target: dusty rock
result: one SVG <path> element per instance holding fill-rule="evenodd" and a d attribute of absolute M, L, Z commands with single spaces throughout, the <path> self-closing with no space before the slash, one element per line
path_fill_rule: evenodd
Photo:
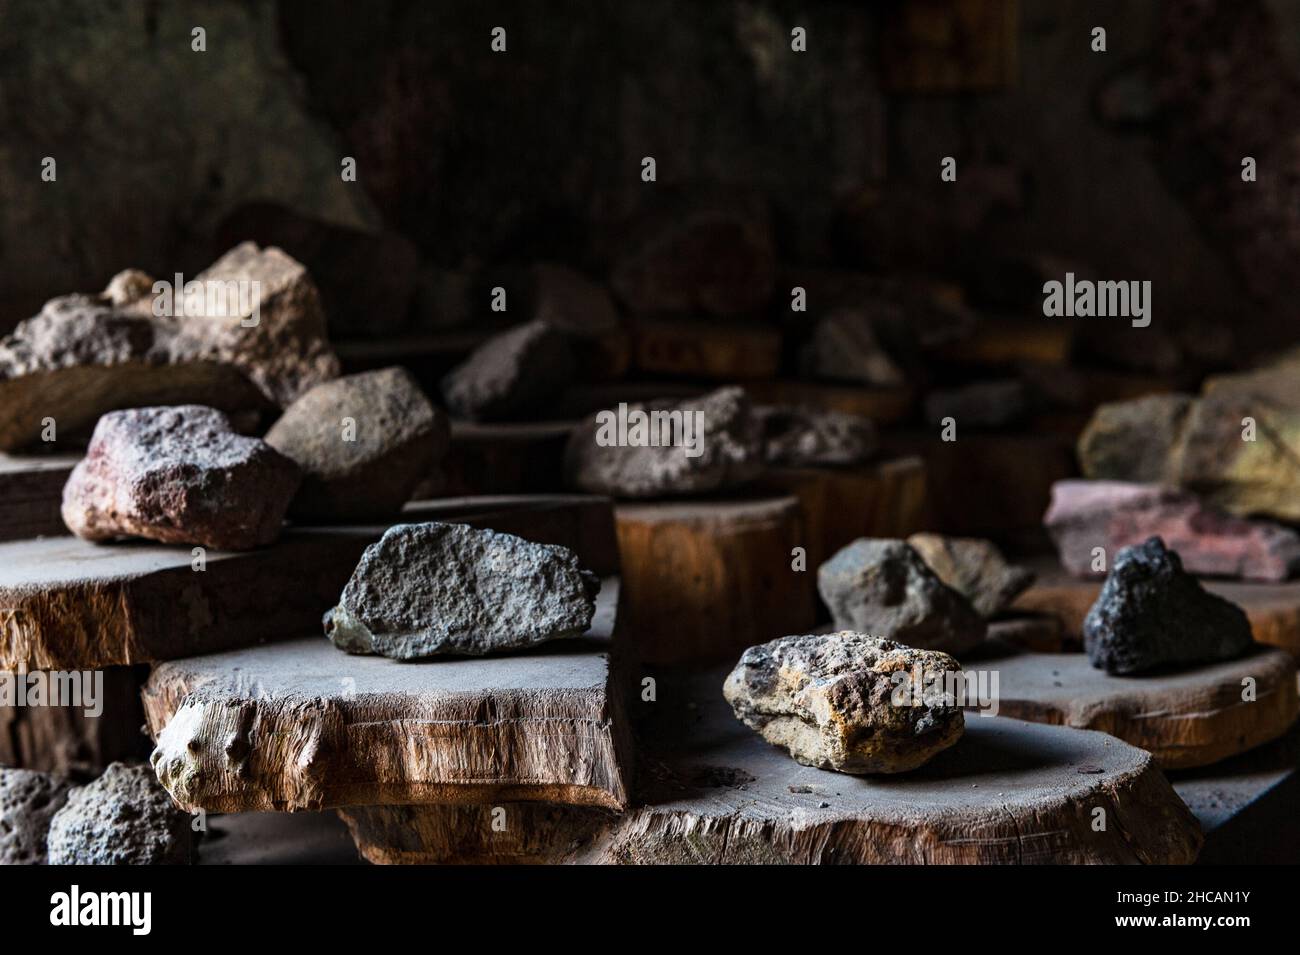
<path fill-rule="evenodd" d="M 412 376 L 404 369 L 396 367 L 339 378 L 316 386 L 292 404 L 266 434 L 265 442 L 299 465 L 305 477 L 289 511 L 295 519 L 320 521 L 379 520 L 396 514 L 449 446 L 449 428 L 446 416 L 431 405 Z"/>
<path fill-rule="evenodd" d="M 872 315 L 866 310 L 854 308 L 840 308 L 831 312 L 817 323 L 811 340 L 805 347 L 801 357 L 802 371 L 808 376 L 822 379 L 850 381 L 881 387 L 899 386 L 905 382 L 904 375 L 880 343 L 876 333 Z"/>
<path fill-rule="evenodd" d="M 730 386 L 696 398 L 630 404 L 626 405 L 627 440 L 620 445 L 617 411 L 603 410 L 579 423 L 570 437 L 565 456 L 566 478 L 570 485 L 587 492 L 625 498 L 646 498 L 692 494 L 737 486 L 756 478 L 762 467 L 764 448 L 760 429 L 744 389 Z M 649 446 L 664 431 L 656 424 L 674 422 L 671 445 Z M 646 415 L 648 424 L 636 430 L 636 421 Z"/>
<path fill-rule="evenodd" d="M 948 537 L 936 534 L 920 533 L 907 537 L 907 542 L 944 583 L 966 597 L 981 616 L 988 619 L 1008 608 L 1016 597 L 1033 583 L 1035 576 L 1031 570 L 1009 564 L 995 544 L 983 539 Z"/>
<path fill-rule="evenodd" d="M 166 543 L 196 544 L 219 550 L 244 550 L 268 544 L 279 535 L 284 515 L 301 478 L 298 466 L 261 440 L 235 434 L 223 412 L 201 406 L 185 405 L 112 412 L 101 417 L 84 460 L 74 468 L 63 493 L 62 515 L 71 532 L 92 541 L 125 536 L 142 537 Z"/>
<path fill-rule="evenodd" d="M 562 393 L 574 371 L 575 359 L 566 336 L 546 322 L 533 321 L 491 338 L 472 353 L 466 361 L 451 372 L 442 382 L 443 397 L 452 414 L 477 420 L 498 420 L 534 417 Z"/>
<path fill-rule="evenodd" d="M 1228 601 L 1205 591 L 1197 580 L 1185 572 L 1177 553 L 1168 550 L 1157 536 L 1120 552 L 1097 600 L 1085 619 L 1083 630 L 1085 648 L 1093 666 L 1112 674 L 1125 675 L 1236 658 L 1253 645 L 1251 627 L 1243 610 Z"/>
<path fill-rule="evenodd" d="M 325 633 L 336 646 L 351 653 L 371 653 L 406 660 L 445 654 L 479 655 L 532 646 L 542 642 L 581 635 L 591 623 L 600 579 L 580 568 L 576 555 L 565 547 L 531 543 L 515 536 L 456 524 L 428 523 L 394 526 L 366 550 L 338 605 L 325 615 Z"/>
<path fill-rule="evenodd" d="M 895 702 L 897 672 L 912 675 L 917 666 L 926 678 L 948 672 L 960 673 L 960 664 L 946 653 L 911 648 L 890 640 L 846 631 L 824 635 L 790 636 L 747 649 L 724 683 L 723 692 L 738 718 L 774 745 L 785 747 L 799 764 L 854 774 L 905 772 L 916 768 L 957 741 L 964 731 L 964 716 L 957 704 L 943 700 L 942 683 L 933 695 L 916 686 L 918 701 Z"/>
<path fill-rule="evenodd" d="M 1079 439 L 1077 450 L 1081 469 L 1086 477 L 1156 483 L 1174 483 L 1177 479 L 1176 456 L 1184 423 L 1195 399 L 1184 394 L 1159 394 L 1124 402 L 1105 404 L 1099 407 Z"/>
<path fill-rule="evenodd" d="M 754 406 L 754 414 L 762 431 L 764 446 L 764 458 L 767 463 L 797 467 L 858 464 L 868 460 L 877 450 L 877 436 L 871 420 L 863 416 L 831 411 L 821 411 L 791 406 Z"/>
<path fill-rule="evenodd" d="M 533 319 L 547 323 L 566 335 L 576 358 L 578 377 L 584 380 L 616 380 L 626 373 L 631 357 L 631 337 L 621 319 L 611 294 L 606 287 L 574 269 L 553 263 L 538 263 L 530 271 L 531 314 Z"/>
<path fill-rule="evenodd" d="M 74 789 L 51 823 L 48 840 L 49 864 L 124 865 L 190 864 L 193 846 L 193 833 L 190 816 L 175 806 L 148 766 L 114 763 L 94 782 Z"/>
<path fill-rule="evenodd" d="M 1052 485 L 1052 500 L 1043 522 L 1055 541 L 1063 567 L 1078 576 L 1102 576 L 1093 570 L 1093 547 L 1104 547 L 1107 556 L 1158 535 L 1179 556 L 1185 569 L 1192 574 L 1277 582 L 1300 573 L 1300 533 L 1270 521 L 1235 517 L 1206 504 L 1198 495 L 1161 485 L 1113 481 L 1089 481 L 1067 480 Z"/>
<path fill-rule="evenodd" d="M 925 418 L 930 425 L 940 425 L 944 418 L 951 417 L 960 425 L 977 428 L 998 428 L 1014 423 L 1026 414 L 1028 407 L 1024 385 L 1017 378 L 973 383 L 963 387 L 932 392 L 925 399 Z"/>
<path fill-rule="evenodd" d="M 1246 395 L 1265 399 L 1269 403 L 1275 406 L 1300 410 L 1300 349 L 1293 349 L 1263 367 L 1251 371 L 1213 376 L 1206 380 L 1203 390 L 1207 396 L 1224 397 L 1230 395 Z"/>
<path fill-rule="evenodd" d="M 44 865 L 47 857 L 47 835 L 52 818 L 67 800 L 70 784 L 60 776 L 23 769 L 0 767 L 0 865 Z"/>
<path fill-rule="evenodd" d="M 984 640 L 987 625 L 965 597 L 944 583 L 914 550 L 903 540 L 860 538 L 839 551 L 818 569 L 818 591 L 831 612 L 836 628 L 859 631 L 924 649 L 961 653 Z"/>

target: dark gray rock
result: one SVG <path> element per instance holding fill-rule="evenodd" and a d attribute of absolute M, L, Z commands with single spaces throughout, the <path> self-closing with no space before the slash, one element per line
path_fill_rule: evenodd
<path fill-rule="evenodd" d="M 65 804 L 53 818 L 48 835 L 48 860 L 50 864 L 123 865 L 189 864 L 192 859 L 194 836 L 190 816 L 176 807 L 149 766 L 114 763 L 94 782 L 72 790 Z"/>
<path fill-rule="evenodd" d="M 819 411 L 789 406 L 755 406 L 754 412 L 762 432 L 765 462 L 772 464 L 799 467 L 847 465 L 862 463 L 875 453 L 877 446 L 876 432 L 870 419 L 862 416 L 832 411 Z"/>
<path fill-rule="evenodd" d="M 52 818 L 67 800 L 70 784 L 61 776 L 24 769 L 0 767 L 0 865 L 44 865 L 47 858 L 47 836 Z"/>
<path fill-rule="evenodd" d="M 958 388 L 935 391 L 926 396 L 924 409 L 926 421 L 935 426 L 942 424 L 944 418 L 951 417 L 961 426 L 976 428 L 1000 428 L 1018 421 L 1026 414 L 1028 407 L 1025 385 L 1016 379 L 977 382 Z"/>
<path fill-rule="evenodd" d="M 818 569 L 818 590 L 831 612 L 836 629 L 857 631 L 895 640 L 910 646 L 959 654 L 982 642 L 986 634 L 986 624 L 965 597 L 942 582 L 914 549 L 902 540 L 860 538 L 840 550 Z"/>
<path fill-rule="evenodd" d="M 737 718 L 775 745 L 786 748 L 797 763 L 852 774 L 905 772 L 916 768 L 957 741 L 964 731 L 964 717 L 955 699 L 943 699 L 940 693 L 927 693 L 924 683 L 900 705 L 896 700 L 896 673 L 914 674 L 918 666 L 924 678 L 941 680 L 944 673 L 960 673 L 960 664 L 946 653 L 910 648 L 897 642 L 854 632 L 791 636 L 747 649 L 725 681 L 723 691 Z"/>
<path fill-rule="evenodd" d="M 573 376 L 576 362 L 571 345 L 563 333 L 545 321 L 532 321 L 491 338 L 474 351 L 467 360 L 446 376 L 442 383 L 442 393 L 447 406 L 455 415 L 476 420 L 505 420 L 513 418 L 536 418 L 561 394 Z"/>
<path fill-rule="evenodd" d="M 1152 537 L 1142 544 L 1124 548 L 1116 558 L 1101 593 L 1085 619 L 1083 630 L 1085 648 L 1093 666 L 1119 676 L 1231 659 L 1245 653 L 1253 643 L 1251 626 L 1243 610 L 1230 602 L 1205 591 L 1196 579 L 1185 572 L 1178 554 L 1167 549 L 1160 537 Z"/>
<path fill-rule="evenodd" d="M 801 353 L 801 367 L 804 374 L 813 378 L 853 382 L 880 387 L 896 387 L 905 383 L 905 376 L 881 343 L 876 331 L 877 319 L 873 311 L 865 308 L 838 308 L 826 315 L 815 326 L 812 337 Z"/>
<path fill-rule="evenodd" d="M 406 661 L 444 654 L 479 655 L 532 646 L 546 641 L 577 636 L 589 629 L 600 580 L 579 566 L 577 555 L 563 546 L 533 543 L 508 534 L 456 524 L 424 523 L 392 526 L 378 542 L 367 547 L 338 604 L 324 616 L 325 634 L 336 646 L 350 653 L 372 653 Z"/>

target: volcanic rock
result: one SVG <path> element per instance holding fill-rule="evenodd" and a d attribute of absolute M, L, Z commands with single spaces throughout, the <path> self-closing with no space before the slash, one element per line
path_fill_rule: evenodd
<path fill-rule="evenodd" d="M 871 315 L 865 309 L 841 308 L 831 312 L 817 323 L 811 341 L 805 346 L 801 360 L 803 373 L 814 378 L 857 382 L 880 387 L 900 386 L 905 382 L 904 376 L 890 356 L 880 344 Z"/>
<path fill-rule="evenodd" d="M 190 817 L 175 806 L 148 766 L 114 763 L 94 782 L 72 790 L 65 804 L 53 817 L 48 836 L 48 860 L 50 864 L 125 865 L 190 864 L 194 838 Z"/>
<path fill-rule="evenodd" d="M 379 541 L 366 549 L 337 606 L 324 615 L 325 634 L 338 647 L 350 653 L 371 653 L 404 660 L 448 654 L 477 656 L 580 635 L 590 626 L 600 579 L 579 567 L 577 555 L 565 547 L 533 543 L 511 535 L 455 524 L 427 523 L 392 526 Z"/>
<path fill-rule="evenodd" d="M 1283 581 L 1300 572 L 1300 533 L 1271 521 L 1234 517 L 1206 504 L 1198 495 L 1166 486 L 1115 481 L 1089 481 L 1067 480 L 1053 484 L 1051 505 L 1043 521 L 1057 546 L 1062 566 L 1077 576 L 1103 575 L 1093 571 L 1093 549 L 1100 546 L 1109 555 L 1158 535 L 1179 556 L 1185 569 L 1192 574 L 1274 582 Z"/>
<path fill-rule="evenodd" d="M 737 486 L 755 478 L 762 468 L 764 448 L 761 431 L 744 389 L 730 386 L 696 398 L 620 405 L 619 412 L 604 410 L 582 421 L 571 434 L 565 456 L 565 474 L 570 485 L 587 492 L 625 498 L 646 498 L 692 494 Z M 627 433 L 620 436 L 619 415 L 626 417 Z M 666 436 L 672 443 L 660 442 Z"/>
<path fill-rule="evenodd" d="M 1093 666 L 1115 675 L 1137 674 L 1161 668 L 1173 668 L 1236 658 L 1253 646 L 1251 627 L 1243 610 L 1228 601 L 1206 592 L 1195 578 L 1185 572 L 1177 553 L 1167 550 L 1161 538 L 1153 537 L 1142 544 L 1122 549 L 1116 559 L 1098 598 L 1085 619 L 1083 630 L 1085 648 Z"/>
<path fill-rule="evenodd" d="M 99 420 L 85 459 L 74 468 L 63 491 L 62 518 L 73 533 L 88 540 L 106 540 L 123 536 L 142 537 L 166 543 L 196 544 L 219 550 L 244 550 L 271 543 L 279 534 L 284 515 L 301 478 L 299 467 L 263 441 L 235 434 L 225 414 L 203 406 L 185 405 L 110 412 Z"/>
<path fill-rule="evenodd" d="M 984 640 L 986 624 L 964 596 L 944 583 L 904 540 L 861 538 L 844 547 L 818 569 L 818 589 L 838 629 L 860 631 L 924 649 L 961 653 Z"/>
<path fill-rule="evenodd" d="M 442 393 L 447 406 L 455 415 L 476 420 L 496 420 L 537 417 L 539 411 L 561 394 L 574 373 L 575 359 L 567 337 L 546 322 L 533 321 L 493 337 L 476 349 L 465 362 L 448 374 L 442 383 Z"/>
<path fill-rule="evenodd" d="M 911 648 L 890 640 L 847 631 L 823 635 L 790 636 L 747 649 L 724 683 L 723 694 L 739 719 L 774 745 L 786 748 L 797 763 L 852 774 L 905 772 L 916 768 L 956 742 L 964 731 L 964 714 L 953 698 L 945 699 L 943 683 L 929 683 L 947 673 L 960 673 L 960 665 L 948 654 Z M 916 687 L 914 668 L 919 668 L 924 683 Z M 906 693 L 906 700 L 895 699 L 899 691 Z"/>
<path fill-rule="evenodd" d="M 1017 379 L 978 382 L 962 387 L 931 392 L 925 399 L 925 419 L 932 425 L 939 425 L 949 416 L 963 426 L 977 428 L 998 428 L 1014 423 L 1025 415 L 1028 407 L 1024 385 Z"/>
<path fill-rule="evenodd" d="M 395 367 L 348 376 L 317 385 L 291 405 L 265 436 L 266 443 L 298 464 L 305 476 L 290 509 L 291 516 L 302 521 L 376 521 L 396 514 L 447 449 L 450 434 L 446 416 L 431 405 L 412 376 L 404 369 Z"/>
<path fill-rule="evenodd" d="M 871 420 L 863 416 L 833 411 L 820 411 L 790 406 L 755 406 L 754 411 L 763 435 L 765 461 L 770 464 L 798 467 L 808 467 L 858 464 L 868 460 L 876 451 L 878 441 Z"/>
<path fill-rule="evenodd" d="M 995 544 L 984 539 L 948 537 L 936 534 L 920 533 L 907 537 L 907 542 L 943 582 L 967 598 L 978 613 L 987 620 L 1009 607 L 1016 597 L 1033 583 L 1035 576 L 1031 570 L 1009 564 Z"/>
<path fill-rule="evenodd" d="M 0 865 L 44 865 L 47 857 L 47 834 L 53 817 L 66 801 L 70 785 L 64 778 L 55 775 L 31 770 L 0 767 Z"/>

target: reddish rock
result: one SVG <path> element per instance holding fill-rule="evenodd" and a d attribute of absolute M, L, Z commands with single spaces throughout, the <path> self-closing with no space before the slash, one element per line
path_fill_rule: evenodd
<path fill-rule="evenodd" d="M 1196 494 L 1161 485 L 1113 481 L 1066 480 L 1053 484 L 1051 504 L 1044 521 L 1058 548 L 1063 567 L 1078 576 L 1105 576 L 1091 571 L 1093 547 L 1104 547 L 1110 563 L 1122 548 L 1138 544 L 1154 536 L 1162 537 L 1169 549 L 1178 553 L 1186 570 L 1195 574 L 1280 582 L 1300 572 L 1300 533 L 1270 521 L 1235 517 L 1206 504 Z"/>
<path fill-rule="evenodd" d="M 287 507 L 302 478 L 298 466 L 263 441 L 235 434 L 225 414 L 204 406 L 184 405 L 115 411 L 100 418 L 84 460 L 75 467 L 63 492 L 62 514 L 65 522 L 76 535 L 93 541 L 135 536 L 167 543 L 195 544 L 218 550 L 244 550 L 268 544 L 278 536 Z"/>

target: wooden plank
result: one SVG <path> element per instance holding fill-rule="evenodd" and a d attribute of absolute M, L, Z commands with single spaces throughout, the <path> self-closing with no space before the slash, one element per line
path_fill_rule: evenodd
<path fill-rule="evenodd" d="M 893 92 L 924 93 L 998 90 L 1016 85 L 1018 75 L 1019 4 L 1014 0 L 914 0 L 885 8 L 880 44 L 885 89 Z"/>
<path fill-rule="evenodd" d="M 644 373 L 730 382 L 769 378 L 779 371 L 783 338 L 777 328 L 751 322 L 697 321 L 686 319 L 640 319 L 631 321 L 633 367 Z"/>
<path fill-rule="evenodd" d="M 80 457 L 74 454 L 42 455 L 13 455 L 0 453 L 0 542 L 68 533 L 60 513 L 63 486 Z"/>
<path fill-rule="evenodd" d="M 823 411 L 837 411 L 869 417 L 876 425 L 886 426 L 899 423 L 911 414 L 915 401 L 915 392 L 910 388 L 879 388 L 851 385 L 831 385 L 796 380 L 778 379 L 779 380 L 747 382 L 746 388 L 756 402 L 802 406 Z"/>
<path fill-rule="evenodd" d="M 439 495 L 512 494 L 557 492 L 564 488 L 563 462 L 564 450 L 575 423 L 566 421 L 515 423 L 484 423 L 453 421 L 448 453 L 438 465 L 439 476 L 417 492 L 436 490 Z"/>

